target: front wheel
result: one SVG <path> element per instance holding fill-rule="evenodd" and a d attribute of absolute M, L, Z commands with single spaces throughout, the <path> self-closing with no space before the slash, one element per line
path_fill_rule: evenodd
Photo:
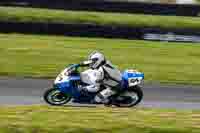
<path fill-rule="evenodd" d="M 136 105 L 141 102 L 141 101 L 143 97 L 143 92 L 140 86 L 133 86 L 135 87 L 131 87 L 126 91 L 118 96 L 115 101 L 115 105 L 119 107 L 132 107 Z"/>
<path fill-rule="evenodd" d="M 63 105 L 67 103 L 71 100 L 71 96 L 66 94 L 61 93 L 59 90 L 53 88 L 51 89 L 46 90 L 44 94 L 44 98 L 45 102 L 46 102 L 51 105 L 54 105 L 59 106 Z"/>

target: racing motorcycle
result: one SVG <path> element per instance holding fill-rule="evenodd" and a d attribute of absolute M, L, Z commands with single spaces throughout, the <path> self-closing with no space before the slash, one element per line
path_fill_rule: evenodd
<path fill-rule="evenodd" d="M 99 92 L 100 91 L 93 93 L 83 93 L 80 88 L 88 84 L 85 80 L 83 81 L 80 75 L 81 75 L 78 69 L 81 65 L 79 64 L 72 64 L 64 69 L 57 77 L 55 80 L 52 88 L 45 91 L 44 95 L 44 99 L 48 104 L 53 105 L 63 105 L 69 102 L 73 102 L 83 104 L 94 104 L 94 98 Z M 110 103 L 112 105 L 114 105 L 120 107 L 131 107 L 136 105 L 141 102 L 141 101 L 143 97 L 143 92 L 140 86 L 139 86 L 144 78 L 144 74 L 136 70 L 125 70 L 122 74 L 121 88 L 119 90 L 115 95 L 109 97 Z M 102 85 L 100 92 L 104 88 Z M 89 77 L 89 72 L 88 75 Z"/>

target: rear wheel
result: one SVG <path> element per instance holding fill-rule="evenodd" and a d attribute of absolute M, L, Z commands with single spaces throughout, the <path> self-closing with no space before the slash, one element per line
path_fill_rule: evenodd
<path fill-rule="evenodd" d="M 118 96 L 115 100 L 115 105 L 119 107 L 132 107 L 136 105 L 141 102 L 141 101 L 143 97 L 143 93 L 141 87 L 137 86 L 133 86 L 135 87 L 131 87 L 126 91 Z"/>
<path fill-rule="evenodd" d="M 44 93 L 44 99 L 48 104 L 53 105 L 59 106 L 63 105 L 67 103 L 71 100 L 71 96 L 66 94 L 61 93 L 59 90 L 53 88 L 48 90 Z"/>

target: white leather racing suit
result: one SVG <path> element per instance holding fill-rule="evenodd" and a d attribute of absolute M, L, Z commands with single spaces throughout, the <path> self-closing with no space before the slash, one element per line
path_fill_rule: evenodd
<path fill-rule="evenodd" d="M 81 73 L 81 78 L 82 82 L 89 84 L 89 85 L 84 88 L 89 92 L 97 92 L 101 89 L 100 86 L 102 85 L 107 88 L 101 91 L 101 92 L 96 95 L 95 100 L 96 102 L 101 103 L 101 102 L 105 103 L 108 101 L 108 97 L 115 94 L 117 88 L 121 86 L 120 85 L 122 78 L 120 71 L 114 67 L 113 66 L 109 61 L 106 61 L 104 64 L 97 69 L 89 69 Z"/>

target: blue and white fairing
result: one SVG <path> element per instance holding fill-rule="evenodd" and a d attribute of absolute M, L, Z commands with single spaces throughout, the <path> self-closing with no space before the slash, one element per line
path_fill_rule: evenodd
<path fill-rule="evenodd" d="M 73 65 L 69 67 L 68 67 L 61 72 L 57 77 L 54 82 L 54 87 L 55 87 L 61 91 L 61 92 L 66 93 L 73 95 L 76 93 L 77 93 L 77 88 L 74 88 L 77 86 L 74 86 L 73 81 L 78 81 L 80 80 L 80 76 L 78 75 L 71 75 L 71 71 L 74 71 L 70 69 L 76 69 L 78 66 L 78 64 L 74 64 L 76 65 Z"/>
<path fill-rule="evenodd" d="M 54 82 L 54 88 L 56 88 L 60 91 L 65 94 L 71 95 L 73 98 L 73 102 L 84 103 L 90 103 L 90 101 L 94 98 L 95 94 L 95 93 L 92 95 L 84 94 L 80 93 L 79 85 L 76 84 L 77 81 L 81 82 L 81 78 L 79 73 L 75 74 L 71 73 L 72 72 L 76 70 L 77 70 L 77 68 L 81 65 L 75 64 L 65 69 L 59 74 Z"/>
<path fill-rule="evenodd" d="M 140 72 L 139 72 L 136 70 L 125 70 L 122 74 L 123 83 L 123 87 L 127 88 L 130 87 L 135 86 L 141 83 L 141 82 L 144 78 L 144 74 Z"/>

